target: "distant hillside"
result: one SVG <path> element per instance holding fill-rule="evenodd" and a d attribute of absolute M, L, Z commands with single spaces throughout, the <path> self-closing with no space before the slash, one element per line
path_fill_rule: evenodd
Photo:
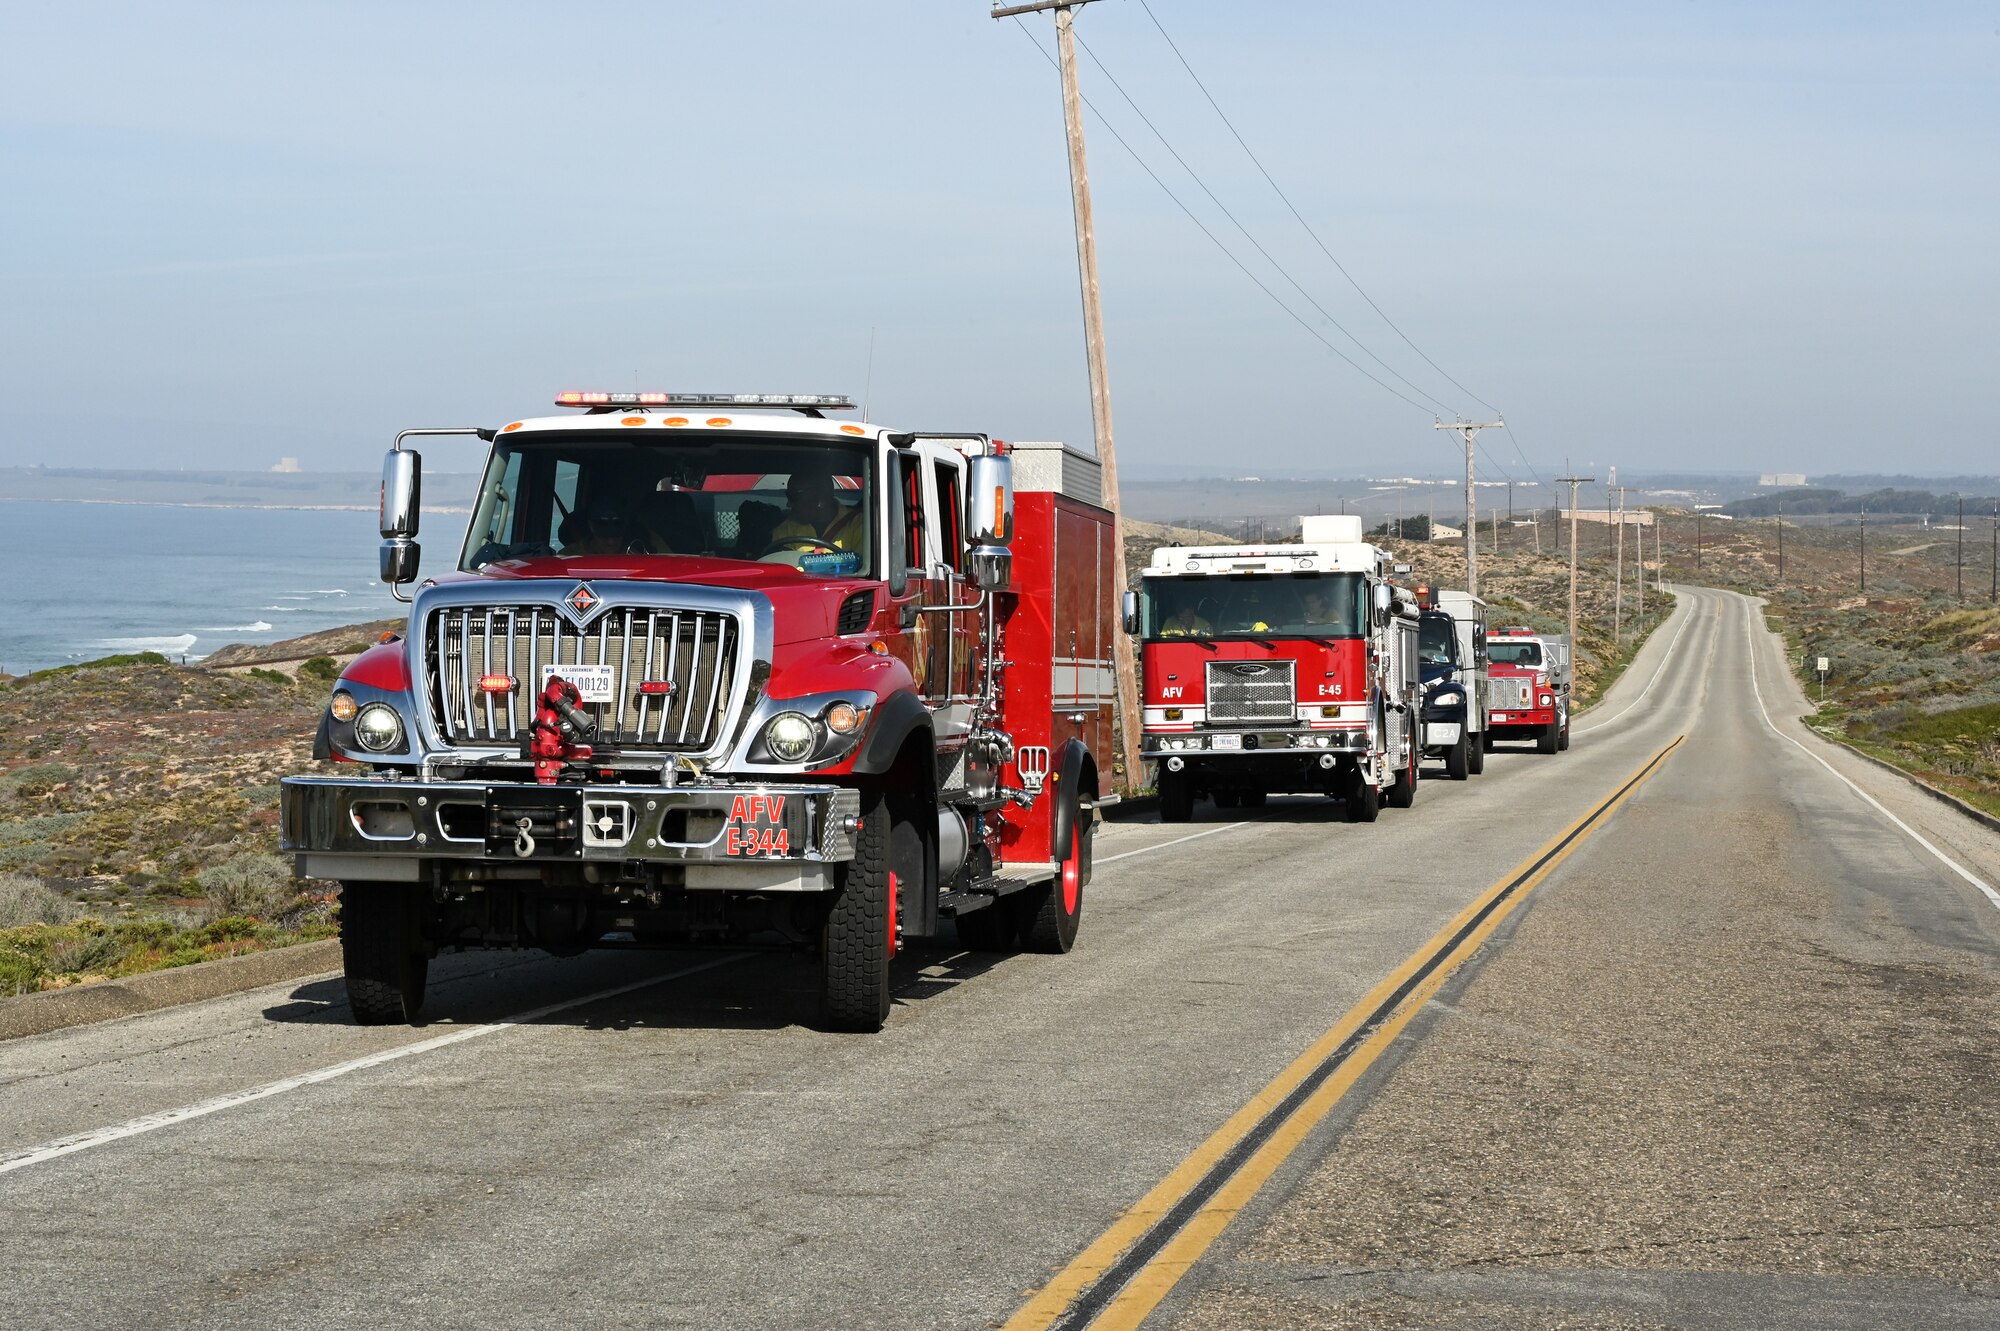
<path fill-rule="evenodd" d="M 31 466 L 0 468 L 0 500 L 31 500 L 242 508 L 374 509 L 379 502 L 380 476 L 371 472 L 292 473 L 185 469 L 117 470 Z M 424 477 L 429 512 L 465 512 L 478 480 L 472 473 L 437 473 Z"/>

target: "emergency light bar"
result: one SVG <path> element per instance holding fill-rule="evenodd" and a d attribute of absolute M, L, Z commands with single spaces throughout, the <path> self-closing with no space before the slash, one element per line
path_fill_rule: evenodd
<path fill-rule="evenodd" d="M 717 407 L 804 410 L 853 410 L 854 405 L 848 396 L 836 394 L 742 394 L 643 392 L 565 391 L 557 393 L 555 405 L 566 407 L 639 407 L 648 406 L 706 408 Z"/>

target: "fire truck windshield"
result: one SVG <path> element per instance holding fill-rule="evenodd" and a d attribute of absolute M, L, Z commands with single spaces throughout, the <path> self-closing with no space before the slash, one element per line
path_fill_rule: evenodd
<path fill-rule="evenodd" d="M 1540 667 L 1544 662 L 1542 647 L 1538 641 L 1513 641 L 1489 639 L 1488 647 L 1489 659 L 1493 664 L 1528 667 Z"/>
<path fill-rule="evenodd" d="M 1366 624 L 1367 592 L 1362 574 L 1338 573 L 1276 576 L 1243 575 L 1145 578 L 1141 598 L 1144 636 L 1148 638 L 1341 637 L 1360 637 Z"/>
<path fill-rule="evenodd" d="M 1456 639 L 1453 619 L 1441 614 L 1426 614 L 1420 619 L 1419 660 L 1423 665 L 1455 665 Z"/>
<path fill-rule="evenodd" d="M 459 567 L 469 572 L 500 561 L 551 556 L 624 554 L 694 555 L 792 564 L 817 555 L 821 572 L 868 571 L 875 540 L 873 453 L 867 446 L 747 435 L 633 439 L 630 433 L 579 431 L 498 441 L 481 484 Z"/>

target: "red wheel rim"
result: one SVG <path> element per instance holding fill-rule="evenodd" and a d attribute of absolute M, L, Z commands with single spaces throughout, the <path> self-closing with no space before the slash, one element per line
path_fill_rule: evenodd
<path fill-rule="evenodd" d="M 892 957 L 896 954 L 897 946 L 899 901 L 898 894 L 898 876 L 892 871 L 888 876 L 887 954 Z"/>
<path fill-rule="evenodd" d="M 1081 886 L 1080 880 L 1081 836 L 1080 830 L 1072 828 L 1072 854 L 1062 864 L 1061 879 L 1064 915 L 1074 914 L 1078 908 Z"/>

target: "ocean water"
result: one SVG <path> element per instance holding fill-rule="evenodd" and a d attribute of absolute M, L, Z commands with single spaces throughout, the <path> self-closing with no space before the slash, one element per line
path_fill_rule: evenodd
<path fill-rule="evenodd" d="M 193 661 L 229 643 L 264 643 L 403 613 L 374 575 L 379 541 L 373 511 L 266 510 L 0 500 L 0 672 L 16 674 L 116 653 L 150 650 Z M 425 571 L 433 572 L 455 560 L 464 518 L 426 514 Z"/>

